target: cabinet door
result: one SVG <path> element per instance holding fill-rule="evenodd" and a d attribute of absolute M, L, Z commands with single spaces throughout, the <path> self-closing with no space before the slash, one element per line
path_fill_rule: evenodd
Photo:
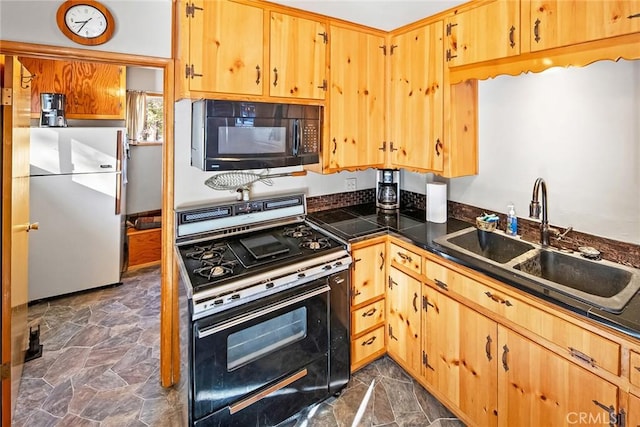
<path fill-rule="evenodd" d="M 83 62 L 71 62 L 71 78 L 67 92 L 67 118 L 125 119 L 124 111 L 126 80 L 125 67 L 121 66 Z"/>
<path fill-rule="evenodd" d="M 385 293 L 385 285 L 386 281 L 385 268 L 385 257 L 386 259 L 385 242 L 356 249 L 352 252 L 353 261 L 352 268 L 352 298 L 351 305 L 356 306 L 377 297 L 383 297 Z"/>
<path fill-rule="evenodd" d="M 445 24 L 447 39 L 446 57 L 449 67 L 457 66 L 512 56 L 520 54 L 520 2 L 509 0 L 498 0 L 479 7 L 465 11 L 446 19 Z"/>
<path fill-rule="evenodd" d="M 424 379 L 445 396 L 477 425 L 488 426 L 497 426 L 497 362 L 497 324 L 493 321 L 433 289 L 427 285 L 423 285 L 424 312 L 423 317 L 423 344 L 424 348 L 423 367 Z"/>
<path fill-rule="evenodd" d="M 189 89 L 193 91 L 218 92 L 253 95 L 262 95 L 262 84 L 265 73 L 263 62 L 263 10 L 257 7 L 236 3 L 226 0 L 215 1 L 201 0 L 193 0 L 194 12 L 189 24 L 189 62 L 186 66 L 189 70 Z"/>
<path fill-rule="evenodd" d="M 413 375 L 419 375 L 421 371 L 421 342 L 420 338 L 421 322 L 421 282 L 394 268 L 390 268 L 388 280 L 389 284 L 386 295 L 387 301 L 387 349 L 388 353 L 402 361 Z"/>
<path fill-rule="evenodd" d="M 612 407 L 613 411 L 618 412 L 617 387 L 548 350 L 504 327 L 498 326 L 498 349 L 500 356 L 498 371 L 498 385 L 500 426 L 509 426 L 520 425 L 525 421 L 530 425 L 560 426 L 577 424 L 598 425 L 608 425 L 609 419 L 608 407 Z"/>
<path fill-rule="evenodd" d="M 295 98 L 325 99 L 326 86 L 326 71 L 325 67 L 326 57 L 327 30 L 324 23 L 298 17 L 272 12 L 271 16 L 270 39 L 269 90 L 271 96 L 277 96 Z"/>
<path fill-rule="evenodd" d="M 640 0 L 615 1 L 607 0 L 594 0 L 590 1 L 578 0 L 532 0 L 530 6 L 530 21 L 532 28 L 526 30 L 531 32 L 531 51 L 535 51 L 564 46 L 611 37 L 628 34 L 640 31 Z"/>
<path fill-rule="evenodd" d="M 628 411 L 627 426 L 640 426 L 640 397 L 633 395 L 629 394 L 628 397 L 629 401 L 628 402 Z"/>
<path fill-rule="evenodd" d="M 331 26 L 331 61 L 329 119 L 330 130 L 328 139 L 329 169 L 343 169 L 357 167 L 376 167 L 384 164 L 384 69 L 385 58 L 380 47 L 385 43 L 383 38 L 355 30 Z"/>
<path fill-rule="evenodd" d="M 391 99 L 390 103 L 391 119 L 390 153 L 392 166 L 433 171 L 442 171 L 444 154 L 443 149 L 443 63 L 441 59 L 443 50 L 443 23 L 439 21 L 435 23 L 397 36 L 392 39 L 391 70 Z"/>

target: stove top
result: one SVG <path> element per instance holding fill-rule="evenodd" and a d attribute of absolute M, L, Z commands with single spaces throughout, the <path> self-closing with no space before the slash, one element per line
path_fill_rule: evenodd
<path fill-rule="evenodd" d="M 226 239 L 182 244 L 178 249 L 194 294 L 204 290 L 268 271 L 283 264 L 291 263 L 292 259 L 297 263 L 333 252 L 344 251 L 344 244 L 303 223 L 273 228 Z"/>

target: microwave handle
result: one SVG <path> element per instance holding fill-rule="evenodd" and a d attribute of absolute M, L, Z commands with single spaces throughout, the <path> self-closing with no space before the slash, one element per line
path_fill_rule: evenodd
<path fill-rule="evenodd" d="M 292 154 L 296 157 L 298 156 L 299 152 L 301 135 L 300 134 L 300 120 L 296 118 L 293 122 L 293 141 Z"/>

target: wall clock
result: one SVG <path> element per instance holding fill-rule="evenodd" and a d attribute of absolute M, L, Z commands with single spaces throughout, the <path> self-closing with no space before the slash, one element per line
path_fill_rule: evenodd
<path fill-rule="evenodd" d="M 115 21 L 111 13 L 104 5 L 97 1 L 93 0 L 67 0 L 58 7 L 56 20 L 59 28 L 66 37 L 77 43 L 91 46 L 103 44 L 112 38 L 115 30 Z"/>

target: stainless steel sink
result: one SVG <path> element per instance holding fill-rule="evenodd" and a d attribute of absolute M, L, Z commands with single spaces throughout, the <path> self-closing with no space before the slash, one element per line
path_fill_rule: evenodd
<path fill-rule="evenodd" d="M 534 246 L 528 243 L 508 237 L 506 235 L 493 232 L 489 232 L 473 228 L 470 232 L 466 232 L 446 239 L 449 244 L 454 245 L 467 251 L 475 255 L 503 264 L 531 250 L 535 249 Z"/>
<path fill-rule="evenodd" d="M 640 289 L 640 270 L 604 260 L 595 261 L 583 258 L 576 254 L 561 252 L 555 249 L 522 241 L 499 232 L 487 232 L 471 227 L 433 240 L 434 242 L 452 250 L 499 267 L 509 274 L 524 277 L 550 290 L 554 290 L 560 293 L 613 313 L 620 313 L 628 302 Z"/>

